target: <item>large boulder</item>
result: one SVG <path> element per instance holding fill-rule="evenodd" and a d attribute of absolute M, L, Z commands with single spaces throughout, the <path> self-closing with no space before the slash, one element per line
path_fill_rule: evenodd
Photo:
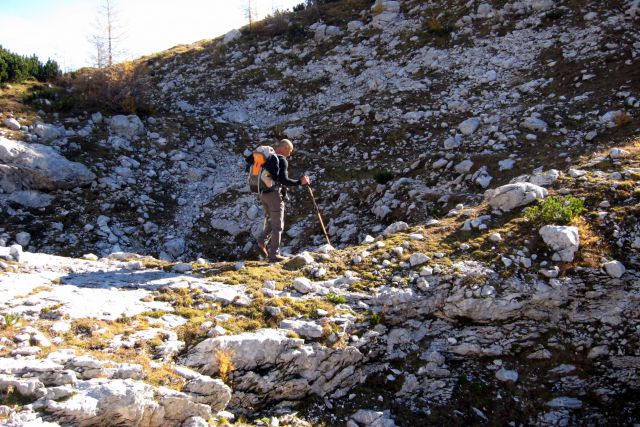
<path fill-rule="evenodd" d="M 49 400 L 44 403 L 44 412 L 53 415 L 59 423 L 83 426 L 117 426 L 121 425 L 168 426 L 177 426 L 190 417 L 198 416 L 207 419 L 213 416 L 209 405 L 193 402 L 187 394 L 164 388 L 157 388 L 141 382 L 129 379 L 121 380 L 94 379 L 79 382 L 77 386 L 77 393 L 63 401 L 57 402 L 53 400 Z"/>
<path fill-rule="evenodd" d="M 553 254 L 552 260 L 559 261 L 569 262 L 573 261 L 574 255 L 579 247 L 579 232 L 577 227 L 571 226 L 565 226 L 545 225 L 539 231 L 539 233 L 546 244 L 557 253 Z"/>
<path fill-rule="evenodd" d="M 20 190 L 46 190 L 71 189 L 88 184 L 97 177 L 83 164 L 69 161 L 52 148 L 41 144 L 29 144 L 0 137 L 0 188 L 9 193 Z"/>
<path fill-rule="evenodd" d="M 505 185 L 485 192 L 484 197 L 493 208 L 505 211 L 509 211 L 517 207 L 526 205 L 531 203 L 537 199 L 543 199 L 548 193 L 546 189 L 537 185 L 529 183 L 515 183 Z"/>
<path fill-rule="evenodd" d="M 287 335 L 287 330 L 265 329 L 254 332 L 249 332 L 233 336 L 222 336 L 205 340 L 190 350 L 180 362 L 205 374 L 212 375 L 225 371 L 230 372 L 229 377 L 233 395 L 230 403 L 231 407 L 254 408 L 285 400 L 300 400 L 310 395 L 334 397 L 341 397 L 352 387 L 365 377 L 358 367 L 364 356 L 354 347 L 347 347 L 343 349 L 333 349 L 314 343 L 306 346 L 302 339 L 292 338 Z"/>
<path fill-rule="evenodd" d="M 400 10 L 400 2 L 396 1 L 386 0 L 377 0 L 372 7 L 372 12 L 374 15 L 371 24 L 374 27 L 383 29 L 385 28 L 398 17 Z"/>
<path fill-rule="evenodd" d="M 110 129 L 114 134 L 122 136 L 129 138 L 143 134 L 145 129 L 143 124 L 139 117 L 135 115 L 123 116 L 125 115 L 118 115 L 111 118 L 110 125 L 109 124 Z"/>
<path fill-rule="evenodd" d="M 223 38 L 223 44 L 226 45 L 240 38 L 242 35 L 240 31 L 236 29 L 233 29 L 228 32 L 227 32 Z"/>
<path fill-rule="evenodd" d="M 63 131 L 59 128 L 53 125 L 40 122 L 34 123 L 33 129 L 36 134 L 43 139 L 47 140 L 51 140 L 59 138 L 63 135 Z"/>
<path fill-rule="evenodd" d="M 164 246 L 167 251 L 170 255 L 174 257 L 178 257 L 183 254 L 186 248 L 186 243 L 184 239 L 180 238 L 175 238 L 166 242 Z"/>
<path fill-rule="evenodd" d="M 189 393 L 193 400 L 199 403 L 204 403 L 212 407 L 212 411 L 220 411 L 226 408 L 226 406 L 231 398 L 231 389 L 221 380 L 202 375 L 200 375 L 192 379 L 183 387 L 183 392 Z"/>
<path fill-rule="evenodd" d="M 36 191 L 17 191 L 10 194 L 8 198 L 9 201 L 16 203 L 24 207 L 31 208 L 41 208 L 46 207 L 50 205 L 54 199 L 54 197 L 50 195 Z"/>

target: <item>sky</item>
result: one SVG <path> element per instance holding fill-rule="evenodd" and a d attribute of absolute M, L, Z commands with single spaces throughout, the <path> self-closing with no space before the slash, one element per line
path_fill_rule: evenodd
<path fill-rule="evenodd" d="M 0 45 L 6 49 L 22 55 L 36 54 L 43 63 L 50 58 L 56 60 L 64 72 L 91 65 L 94 52 L 89 39 L 95 33 L 99 6 L 103 0 L 0 0 Z M 119 42 L 124 52 L 123 59 L 131 59 L 168 49 L 180 44 L 186 44 L 223 35 L 232 29 L 241 27 L 249 23 L 245 13 L 247 0 L 115 0 L 122 36 Z M 260 18 L 277 10 L 289 9 L 305 0 L 252 0 Z"/>

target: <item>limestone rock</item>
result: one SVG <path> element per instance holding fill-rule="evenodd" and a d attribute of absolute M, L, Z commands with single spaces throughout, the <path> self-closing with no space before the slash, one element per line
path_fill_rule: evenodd
<path fill-rule="evenodd" d="M 114 380 L 97 379 L 78 383 L 78 392 L 66 400 L 58 402 L 51 400 L 44 402 L 43 412 L 55 416 L 59 422 L 76 425 L 97 426 L 139 425 L 154 426 L 178 425 L 189 417 L 197 416 L 207 419 L 211 417 L 211 409 L 208 405 L 192 402 L 186 394 L 163 388 L 156 388 L 141 382 L 129 379 L 125 380 Z"/>
<path fill-rule="evenodd" d="M 285 319 L 279 323 L 280 328 L 284 329 L 293 330 L 302 337 L 315 339 L 316 338 L 321 338 L 323 335 L 323 327 L 314 322 L 310 321 L 297 320 L 291 319 Z"/>
<path fill-rule="evenodd" d="M 34 133 L 45 140 L 50 140 L 59 138 L 63 135 L 60 129 L 54 125 L 38 122 L 33 125 Z"/>
<path fill-rule="evenodd" d="M 603 264 L 603 267 L 609 276 L 613 278 L 620 278 L 624 274 L 626 269 L 622 263 L 618 261 L 614 260 L 615 261 L 610 261 Z"/>
<path fill-rule="evenodd" d="M 226 33 L 223 39 L 223 44 L 227 45 L 232 42 L 240 38 L 242 35 L 240 31 L 236 29 L 232 29 L 232 30 Z"/>
<path fill-rule="evenodd" d="M 470 135 L 474 133 L 479 127 L 481 123 L 479 119 L 474 117 L 472 117 L 462 122 L 458 127 L 458 128 L 463 135 Z"/>
<path fill-rule="evenodd" d="M 537 199 L 543 199 L 548 193 L 546 189 L 534 184 L 528 183 L 516 183 L 505 185 L 492 190 L 487 190 L 484 195 L 485 200 L 487 200 L 492 207 L 504 211 L 509 211 L 517 207 L 523 206 L 531 203 Z"/>
<path fill-rule="evenodd" d="M 16 119 L 12 118 L 8 118 L 3 121 L 3 122 L 5 126 L 12 130 L 19 130 L 21 129 L 21 125 L 20 124 Z"/>
<path fill-rule="evenodd" d="M 310 280 L 304 277 L 299 277 L 294 280 L 293 287 L 299 292 L 303 294 L 306 294 L 311 292 L 314 290 L 314 286 L 312 284 Z"/>
<path fill-rule="evenodd" d="M 548 128 L 548 124 L 544 121 L 538 118 L 533 117 L 529 117 L 524 120 L 520 125 L 522 128 L 533 131 L 538 132 L 546 132 Z"/>
<path fill-rule="evenodd" d="M 516 382 L 518 379 L 518 374 L 516 371 L 503 369 L 498 370 L 495 375 L 498 380 L 504 382 Z"/>
<path fill-rule="evenodd" d="M 560 261 L 569 262 L 573 261 L 574 255 L 579 247 L 579 232 L 577 227 L 571 226 L 563 226 L 547 225 L 540 228 L 539 233 L 546 244 L 556 252 L 553 256 L 553 260 Z"/>
<path fill-rule="evenodd" d="M 117 115 L 112 117 L 109 125 L 110 131 L 117 135 L 122 136 L 129 138 L 132 138 L 143 134 L 145 129 L 143 124 L 139 117 L 135 115 L 123 116 L 125 115 Z"/>
<path fill-rule="evenodd" d="M 79 163 L 69 161 L 58 153 L 51 147 L 39 144 L 31 144 L 10 140 L 0 136 L 0 184 L 0 188 L 9 193 L 19 190 L 45 190 L 72 189 L 89 183 L 95 179 L 95 175 L 85 166 Z"/>
<path fill-rule="evenodd" d="M 188 381 L 183 388 L 183 392 L 191 394 L 196 402 L 203 403 L 210 405 L 213 411 L 219 411 L 225 408 L 231 398 L 231 389 L 221 380 L 202 375 L 198 375 L 198 376 Z"/>
<path fill-rule="evenodd" d="M 298 400 L 309 395 L 330 396 L 342 389 L 356 384 L 363 377 L 357 368 L 364 356 L 354 347 L 334 350 L 318 344 L 304 345 L 304 340 L 287 337 L 285 330 L 264 329 L 258 331 L 207 339 L 191 349 L 180 362 L 207 375 L 213 375 L 219 372 L 222 361 L 234 365 L 232 388 L 234 392 L 230 405 L 246 407 L 259 407 L 269 403 L 284 400 Z"/>
<path fill-rule="evenodd" d="M 407 223 L 405 222 L 400 221 L 394 223 L 390 225 L 384 230 L 382 234 L 386 236 L 393 234 L 398 232 L 407 230 L 409 227 Z"/>
<path fill-rule="evenodd" d="M 50 195 L 36 191 L 16 191 L 10 194 L 8 198 L 11 201 L 27 208 L 41 208 L 49 206 L 53 201 L 54 197 Z"/>

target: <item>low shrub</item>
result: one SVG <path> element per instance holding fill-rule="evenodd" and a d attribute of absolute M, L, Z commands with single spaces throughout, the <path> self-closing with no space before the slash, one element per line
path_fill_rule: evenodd
<path fill-rule="evenodd" d="M 21 319 L 19 315 L 15 314 L 8 313 L 3 315 L 5 328 L 6 327 L 8 327 L 13 326 L 19 323 Z"/>
<path fill-rule="evenodd" d="M 375 326 L 382 323 L 382 316 L 378 313 L 372 313 L 370 318 L 370 322 L 371 326 Z"/>
<path fill-rule="evenodd" d="M 446 36 L 450 34 L 454 29 L 453 25 L 449 22 L 444 22 L 444 23 L 440 20 L 436 18 L 431 19 L 427 20 L 425 26 L 427 31 L 432 34 L 438 36 Z"/>
<path fill-rule="evenodd" d="M 7 82 L 20 82 L 32 78 L 41 81 L 50 81 L 56 79 L 61 73 L 57 62 L 50 59 L 43 64 L 35 54 L 29 57 L 19 55 L 3 48 L 0 45 L 0 83 Z"/>
<path fill-rule="evenodd" d="M 24 104 L 34 105 L 40 108 L 50 109 L 54 111 L 67 112 L 73 110 L 76 105 L 76 100 L 73 95 L 54 88 L 42 88 L 25 95 L 22 100 Z"/>
<path fill-rule="evenodd" d="M 326 295 L 325 298 L 329 301 L 335 304 L 343 304 L 347 302 L 347 298 L 343 295 L 339 295 L 335 293 L 331 292 Z"/>
<path fill-rule="evenodd" d="M 539 202 L 536 206 L 525 208 L 524 213 L 526 218 L 537 223 L 556 224 L 567 224 L 578 217 L 585 209 L 583 200 L 572 196 L 563 197 L 557 196 L 551 196 Z"/>
<path fill-rule="evenodd" d="M 374 173 L 374 179 L 377 183 L 381 184 L 385 184 L 390 181 L 394 178 L 394 174 L 392 172 L 388 171 L 384 170 L 386 171 L 378 171 Z"/>
<path fill-rule="evenodd" d="M 614 115 L 613 120 L 614 124 L 618 127 L 623 126 L 630 124 L 633 120 L 632 116 L 625 112 L 621 111 Z"/>
<path fill-rule="evenodd" d="M 547 20 L 557 20 L 561 18 L 564 14 L 564 11 L 561 9 L 552 9 L 543 16 Z"/>
<path fill-rule="evenodd" d="M 81 108 L 92 110 L 110 111 L 116 113 L 132 114 L 149 113 L 153 111 L 148 100 L 147 85 L 148 70 L 145 64 L 129 62 L 124 62 L 110 67 L 97 69 L 83 69 L 69 75 L 66 84 L 70 86 Z"/>

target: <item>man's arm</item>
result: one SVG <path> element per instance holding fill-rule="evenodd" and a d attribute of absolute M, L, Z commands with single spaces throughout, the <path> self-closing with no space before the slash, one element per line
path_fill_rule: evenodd
<path fill-rule="evenodd" d="M 301 185 L 301 180 L 295 180 L 288 178 L 288 164 L 287 160 L 283 157 L 278 157 L 280 165 L 279 170 L 278 177 L 277 181 L 284 185 L 289 186 L 294 186 Z"/>

